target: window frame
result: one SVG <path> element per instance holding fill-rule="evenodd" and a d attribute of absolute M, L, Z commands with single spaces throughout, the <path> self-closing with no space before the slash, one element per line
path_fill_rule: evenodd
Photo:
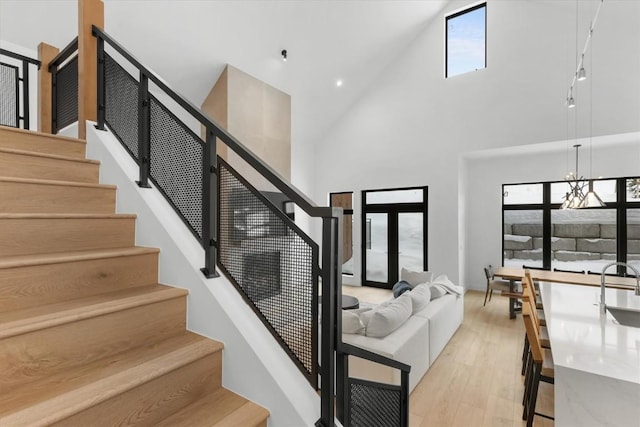
<path fill-rule="evenodd" d="M 444 25 L 444 36 L 445 53 L 444 58 L 444 75 L 445 79 L 469 73 L 469 72 L 487 68 L 487 22 L 488 18 L 487 9 L 487 2 L 484 1 L 451 13 L 445 16 Z M 449 76 L 449 72 L 448 68 L 449 62 L 449 50 L 448 41 L 449 30 L 448 26 L 449 20 L 456 18 L 479 9 L 485 8 L 484 19 L 484 67 L 479 69 L 473 70 L 458 74 L 454 76 Z"/>
<path fill-rule="evenodd" d="M 389 286 L 385 283 L 367 280 L 366 243 L 366 218 L 368 213 L 386 213 L 390 221 L 387 226 L 387 242 L 390 250 L 387 261 L 388 283 L 394 278 L 398 271 L 398 259 L 389 255 L 398 252 L 396 245 L 398 237 L 396 233 L 398 224 L 397 219 L 398 214 L 403 213 L 423 213 L 423 270 L 428 272 L 428 186 L 416 186 L 393 188 L 386 188 L 367 190 L 362 190 L 361 198 L 362 202 L 361 232 L 362 237 L 361 242 L 361 281 L 363 286 L 367 286 L 385 288 L 391 288 L 395 282 L 390 284 Z M 423 194 L 423 202 L 372 203 L 367 203 L 367 193 L 383 192 L 390 191 L 415 190 L 414 189 L 422 190 Z M 399 273 L 397 279 L 399 281 Z"/>
<path fill-rule="evenodd" d="M 551 185 L 555 183 L 561 183 L 566 181 L 560 180 L 554 181 L 545 181 L 510 183 L 502 184 L 502 208 L 501 212 L 502 222 L 501 265 L 504 266 L 504 254 L 505 250 L 504 239 L 504 212 L 511 210 L 543 210 L 543 270 L 551 270 L 552 263 L 551 238 L 551 211 L 561 209 L 561 203 L 551 203 Z M 604 181 L 611 180 L 616 182 L 616 192 L 617 198 L 615 202 L 606 202 L 606 208 L 581 208 L 581 210 L 592 210 L 607 209 L 616 211 L 616 262 L 627 262 L 628 255 L 627 209 L 640 209 L 640 201 L 627 201 L 627 180 L 640 178 L 636 176 L 626 176 L 624 177 L 613 177 L 593 179 L 591 181 Z M 519 204 L 511 204 L 505 205 L 504 198 L 505 186 L 522 185 L 529 185 L 532 184 L 543 184 L 543 203 Z M 625 267 L 617 266 L 616 276 L 628 276 Z M 536 267 L 522 266 L 526 268 L 540 269 Z M 581 181 L 589 181 L 587 178 Z"/>

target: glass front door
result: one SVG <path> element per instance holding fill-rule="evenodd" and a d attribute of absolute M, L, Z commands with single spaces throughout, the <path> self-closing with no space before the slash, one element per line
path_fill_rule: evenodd
<path fill-rule="evenodd" d="M 426 212 L 427 202 L 426 187 L 406 189 L 370 191 L 363 192 L 363 265 L 362 276 L 364 285 L 387 288 L 391 288 L 399 279 L 401 267 L 417 271 L 426 270 Z"/>

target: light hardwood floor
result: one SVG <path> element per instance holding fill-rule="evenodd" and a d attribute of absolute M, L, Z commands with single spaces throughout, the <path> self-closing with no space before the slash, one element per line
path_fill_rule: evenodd
<path fill-rule="evenodd" d="M 410 396 L 410 427 L 479 426 L 523 426 L 527 424 L 521 419 L 522 414 L 523 378 L 520 374 L 524 326 L 520 315 L 514 320 L 508 319 L 508 300 L 495 293 L 492 300 L 483 308 L 484 292 L 468 291 L 465 296 L 464 322 Z M 358 287 L 343 285 L 343 293 L 358 297 L 361 301 L 378 302 L 388 299 L 391 295 L 390 291 L 367 287 Z M 553 415 L 553 387 L 541 382 L 536 412 Z M 535 416 L 534 426 L 553 426 L 553 421 Z"/>

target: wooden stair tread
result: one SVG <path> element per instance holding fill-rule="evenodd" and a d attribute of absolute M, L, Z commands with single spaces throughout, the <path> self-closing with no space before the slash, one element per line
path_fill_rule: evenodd
<path fill-rule="evenodd" d="M 266 409 L 224 388 L 220 388 L 214 392 L 203 397 L 155 426 L 158 427 L 193 427 L 198 426 L 233 427 L 237 426 L 254 427 L 264 425 L 269 413 Z"/>
<path fill-rule="evenodd" d="M 0 153 L 8 153 L 18 155 L 22 155 L 36 157 L 46 158 L 58 160 L 99 165 L 100 163 L 99 161 L 90 159 L 64 156 L 53 154 L 30 151 L 12 149 L 8 148 L 4 148 L 0 147 Z"/>
<path fill-rule="evenodd" d="M 137 255 L 158 253 L 160 252 L 158 248 L 135 246 L 130 247 L 69 252 L 51 253 L 32 255 L 23 255 L 0 258 L 0 269 L 4 269 L 29 266 L 63 263 L 90 260 L 123 257 Z"/>
<path fill-rule="evenodd" d="M 125 214 L 103 213 L 84 213 L 80 214 L 76 213 L 0 213 L 0 220 L 3 219 L 107 219 L 116 218 L 121 219 L 128 218 L 137 219 L 137 214 Z"/>
<path fill-rule="evenodd" d="M 44 426 L 54 423 L 152 380 L 206 356 L 222 350 L 223 344 L 185 331 L 176 337 L 151 345 L 144 345 L 49 377 L 35 383 L 5 391 L 0 394 L 0 425 L 15 426 Z"/>
<path fill-rule="evenodd" d="M 187 290 L 160 285 L 152 285 L 121 290 L 63 302 L 0 313 L 0 339 L 51 327 L 130 308 L 189 295 Z"/>
<path fill-rule="evenodd" d="M 16 149 L 34 152 L 55 154 L 60 155 L 65 155 L 77 158 L 85 158 L 87 144 L 85 140 L 69 137 L 25 130 L 0 126 L 0 146 L 7 148 Z"/>
<path fill-rule="evenodd" d="M 86 140 L 82 139 L 59 135 L 30 130 L 26 130 L 18 128 L 9 127 L 0 125 L 0 131 L 8 133 L 13 132 L 19 134 L 23 134 L 35 136 L 39 136 L 45 139 L 50 139 L 64 141 L 72 142 L 80 144 L 86 145 Z"/>
<path fill-rule="evenodd" d="M 93 188 L 110 189 L 117 189 L 116 185 L 103 184 L 89 183 L 73 181 L 48 180 L 29 178 L 10 177 L 4 176 L 0 176 L 0 182 L 8 182 L 29 184 L 46 185 L 64 186 L 81 187 Z"/>

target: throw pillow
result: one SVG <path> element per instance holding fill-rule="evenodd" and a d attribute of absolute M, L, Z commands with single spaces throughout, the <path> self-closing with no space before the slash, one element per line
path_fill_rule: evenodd
<path fill-rule="evenodd" d="M 342 310 L 342 332 L 352 334 L 359 334 L 364 335 L 365 330 L 365 326 L 361 320 L 357 313 L 352 312 L 349 310 Z"/>
<path fill-rule="evenodd" d="M 412 287 L 408 282 L 404 280 L 401 280 L 395 284 L 392 289 L 394 298 L 396 298 L 403 294 L 403 293 L 407 291 L 411 291 Z"/>
<path fill-rule="evenodd" d="M 443 286 L 438 284 L 430 284 L 429 286 L 431 294 L 430 299 L 431 300 L 433 300 L 439 298 L 443 296 L 447 293 L 447 289 Z"/>
<path fill-rule="evenodd" d="M 367 314 L 371 313 L 366 329 L 365 336 L 374 337 L 380 338 L 386 336 L 397 329 L 408 320 L 412 312 L 412 306 L 411 297 L 407 293 L 392 301 L 390 304 L 381 307 L 377 307 Z"/>
<path fill-rule="evenodd" d="M 417 286 L 411 291 L 409 293 L 412 303 L 412 313 L 416 313 L 420 311 L 427 306 L 431 299 L 431 290 L 427 284 L 422 284 Z"/>
<path fill-rule="evenodd" d="M 412 288 L 418 285 L 423 283 L 427 283 L 431 282 L 433 277 L 433 273 L 426 271 L 422 272 L 418 272 L 407 269 L 403 267 L 400 274 L 400 279 L 405 281 L 409 283 Z"/>

